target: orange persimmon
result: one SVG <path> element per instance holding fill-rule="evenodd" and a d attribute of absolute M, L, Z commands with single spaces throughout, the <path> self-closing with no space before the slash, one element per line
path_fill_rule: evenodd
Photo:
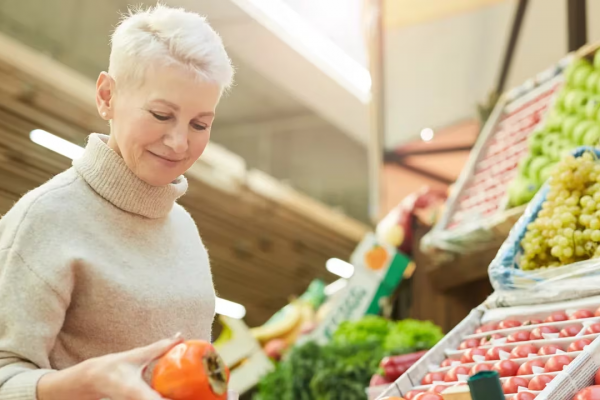
<path fill-rule="evenodd" d="M 157 361 L 152 376 L 152 387 L 162 396 L 171 400 L 226 400 L 230 373 L 228 368 L 213 346 L 209 342 L 191 340 L 177 345 Z"/>

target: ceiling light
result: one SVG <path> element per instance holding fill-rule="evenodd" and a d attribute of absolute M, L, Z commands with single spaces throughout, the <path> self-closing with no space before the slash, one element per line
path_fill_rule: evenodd
<path fill-rule="evenodd" d="M 343 278 L 349 278 L 353 275 L 354 271 L 354 267 L 353 265 L 337 258 L 333 258 L 326 261 L 326 269 L 333 274 L 337 275 Z"/>
<path fill-rule="evenodd" d="M 347 286 L 348 281 L 345 279 L 341 278 L 328 285 L 324 288 L 324 292 L 326 296 L 331 296 Z"/>
<path fill-rule="evenodd" d="M 84 150 L 83 148 L 48 132 L 40 129 L 35 129 L 30 132 L 30 138 L 33 142 L 68 158 L 75 159 L 81 156 Z"/>
<path fill-rule="evenodd" d="M 430 128 L 425 128 L 421 131 L 420 135 L 422 140 L 426 142 L 428 142 L 432 140 L 434 136 L 434 131 Z"/>
<path fill-rule="evenodd" d="M 221 315 L 236 319 L 242 319 L 246 314 L 246 310 L 244 306 L 240 304 L 216 297 L 215 312 Z"/>
<path fill-rule="evenodd" d="M 279 37 L 286 41 L 299 52 L 327 73 L 331 71 L 334 79 L 342 80 L 342 84 L 347 87 L 365 104 L 369 103 L 371 99 L 371 75 L 369 69 L 355 60 L 329 38 L 316 29 L 289 5 L 279 0 L 233 0 L 237 5 L 269 29 L 278 33 Z"/>

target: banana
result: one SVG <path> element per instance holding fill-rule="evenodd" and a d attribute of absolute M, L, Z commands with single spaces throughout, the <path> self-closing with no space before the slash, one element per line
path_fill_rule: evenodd
<path fill-rule="evenodd" d="M 262 344 L 268 342 L 269 340 L 281 337 L 287 334 L 301 321 L 302 313 L 301 307 L 295 302 L 281 310 L 283 313 L 279 315 L 275 320 L 270 320 L 264 325 L 250 329 L 253 336 Z"/>
<path fill-rule="evenodd" d="M 311 304 L 304 302 L 300 302 L 297 306 L 300 310 L 300 319 L 292 329 L 286 334 L 280 338 L 286 341 L 290 345 L 294 343 L 301 334 L 305 324 L 309 323 L 314 322 L 315 318 L 315 312 Z"/>
<path fill-rule="evenodd" d="M 223 323 L 223 328 L 218 338 L 214 341 L 213 345 L 217 348 L 218 348 L 224 345 L 228 342 L 233 338 L 233 332 L 229 326 Z"/>

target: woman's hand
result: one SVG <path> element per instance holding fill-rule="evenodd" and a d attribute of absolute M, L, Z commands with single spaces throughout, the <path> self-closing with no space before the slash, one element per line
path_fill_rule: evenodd
<path fill-rule="evenodd" d="M 183 341 L 177 336 L 172 339 L 166 339 L 144 347 L 121 353 L 112 354 L 88 360 L 70 368 L 43 376 L 38 383 L 38 400 L 63 400 L 69 398 L 81 400 L 98 400 L 106 398 L 113 400 L 162 400 L 163 398 L 146 384 L 142 376 L 144 370 L 150 363 L 163 355 L 176 345 Z"/>

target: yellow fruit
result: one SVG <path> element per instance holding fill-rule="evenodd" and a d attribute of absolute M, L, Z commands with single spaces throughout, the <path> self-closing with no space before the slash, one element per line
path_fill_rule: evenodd
<path fill-rule="evenodd" d="M 302 311 L 300 307 L 295 303 L 286 308 L 284 316 L 275 321 L 259 327 L 253 328 L 250 330 L 253 335 L 262 345 L 272 339 L 279 338 L 289 333 L 301 321 Z"/>

